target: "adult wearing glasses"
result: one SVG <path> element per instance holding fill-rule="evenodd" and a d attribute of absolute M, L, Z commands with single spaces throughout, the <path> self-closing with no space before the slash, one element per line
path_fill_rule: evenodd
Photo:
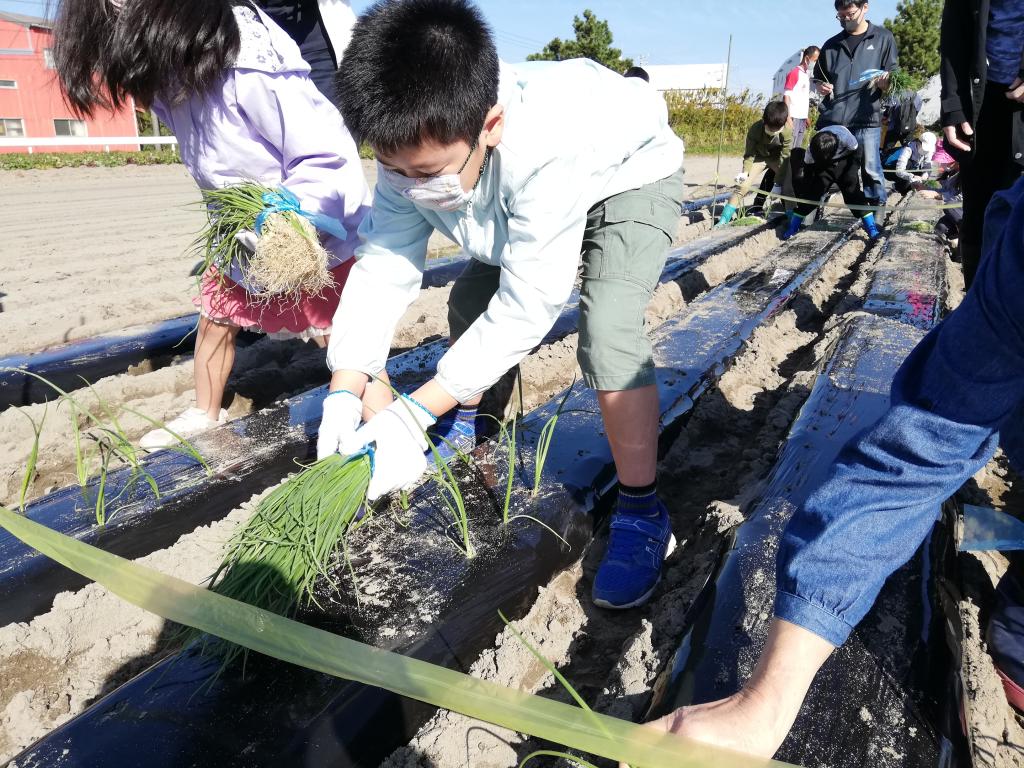
<path fill-rule="evenodd" d="M 897 66 L 898 54 L 895 39 L 888 30 L 868 21 L 869 3 L 865 0 L 835 0 L 836 17 L 844 30 L 827 41 L 822 48 L 815 70 L 814 78 L 822 98 L 817 129 L 838 125 L 846 127 L 853 133 L 864 153 L 862 176 L 864 191 L 870 205 L 884 205 L 887 199 L 881 155 L 882 90 L 888 85 L 889 73 Z M 885 74 L 871 80 L 860 82 L 861 74 L 869 70 L 882 70 Z"/>

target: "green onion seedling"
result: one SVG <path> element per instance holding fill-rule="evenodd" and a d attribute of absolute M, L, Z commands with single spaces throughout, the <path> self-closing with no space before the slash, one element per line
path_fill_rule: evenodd
<path fill-rule="evenodd" d="M 534 471 L 534 484 L 532 495 L 537 496 L 540 490 L 543 470 L 559 418 L 572 391 L 576 380 L 575 376 L 572 383 L 566 391 L 558 405 L 555 412 L 548 420 L 542 428 L 537 444 Z"/>
<path fill-rule="evenodd" d="M 19 506 L 20 512 L 24 513 L 26 504 L 27 493 L 35 474 L 38 457 L 41 432 L 46 416 L 47 408 L 44 408 L 44 413 L 37 424 L 26 412 L 20 411 L 30 422 L 34 434 L 32 445 L 28 459 L 25 472 L 20 489 L 19 498 Z"/>

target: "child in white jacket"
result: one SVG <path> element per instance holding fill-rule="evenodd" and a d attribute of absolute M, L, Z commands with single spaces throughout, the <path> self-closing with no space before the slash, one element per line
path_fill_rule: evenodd
<path fill-rule="evenodd" d="M 347 454 L 374 442 L 377 459 L 369 493 L 373 498 L 415 482 L 426 467 L 424 429 L 432 427 L 441 439 L 471 447 L 475 439 L 475 410 L 481 394 L 544 339 L 572 292 L 583 256 L 579 358 L 585 382 L 596 389 L 620 482 L 608 551 L 595 580 L 594 599 L 600 605 L 622 609 L 644 602 L 654 591 L 671 538 L 670 521 L 655 489 L 659 409 L 651 344 L 644 331 L 644 311 L 659 279 L 680 215 L 684 146 L 668 125 L 665 104 L 659 95 L 639 79 L 622 77 L 588 60 L 500 66 L 490 31 L 476 8 L 464 0 L 382 0 L 357 21 L 337 84 L 345 123 L 374 149 L 381 167 L 372 210 L 361 227 L 357 263 L 336 316 L 328 356 L 334 394 L 326 401 L 320 436 L 321 456 L 338 449 Z M 429 238 L 435 228 L 455 240 L 472 260 L 451 291 L 449 314 L 452 342 L 432 381 L 371 419 L 358 433 L 363 387 L 382 371 L 396 322 L 418 293 Z"/>

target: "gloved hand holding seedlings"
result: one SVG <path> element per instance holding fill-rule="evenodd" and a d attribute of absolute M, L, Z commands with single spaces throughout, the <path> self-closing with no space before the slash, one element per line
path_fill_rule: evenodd
<path fill-rule="evenodd" d="M 390 492 L 409 488 L 416 483 L 427 469 L 426 453 L 428 446 L 425 430 L 436 422 L 436 418 L 423 407 L 406 396 L 402 396 L 371 419 L 354 433 L 351 445 L 355 448 L 346 452 L 351 453 L 368 446 L 374 450 L 374 468 L 367 494 L 369 500 L 373 501 Z"/>
<path fill-rule="evenodd" d="M 356 452 L 362 446 L 356 442 L 356 431 L 362 419 L 363 407 L 362 399 L 349 390 L 340 390 L 329 393 L 323 403 L 323 414 L 317 441 L 317 459 L 321 460 L 336 452 L 346 455 Z"/>

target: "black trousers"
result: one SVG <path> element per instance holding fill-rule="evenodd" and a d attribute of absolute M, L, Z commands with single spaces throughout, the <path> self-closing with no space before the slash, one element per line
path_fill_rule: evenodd
<path fill-rule="evenodd" d="M 857 152 L 829 164 L 802 165 L 799 172 L 794 174 L 794 185 L 796 196 L 808 200 L 820 200 L 831 188 L 834 183 L 842 194 L 847 205 L 867 205 L 867 199 L 861 188 L 861 173 L 863 164 L 860 153 Z M 811 213 L 818 206 L 808 203 L 799 203 L 795 209 L 797 214 L 804 217 Z M 855 211 L 854 216 L 859 217 L 864 216 L 864 211 Z"/>
<path fill-rule="evenodd" d="M 997 192 L 1008 188 L 1020 177 L 1024 162 L 1013 159 L 1013 121 L 1022 119 L 1021 112 L 1024 106 L 1005 97 L 1006 86 L 988 82 L 980 112 L 975 125 L 974 150 L 965 155 L 961 163 L 963 190 L 963 220 L 960 231 L 960 250 L 966 284 L 969 288 L 977 270 L 981 255 L 985 211 L 993 195 Z"/>
<path fill-rule="evenodd" d="M 759 191 L 755 198 L 751 207 L 759 209 L 763 208 L 767 195 L 775 185 L 776 173 L 770 166 L 766 170 L 759 186 Z"/>

